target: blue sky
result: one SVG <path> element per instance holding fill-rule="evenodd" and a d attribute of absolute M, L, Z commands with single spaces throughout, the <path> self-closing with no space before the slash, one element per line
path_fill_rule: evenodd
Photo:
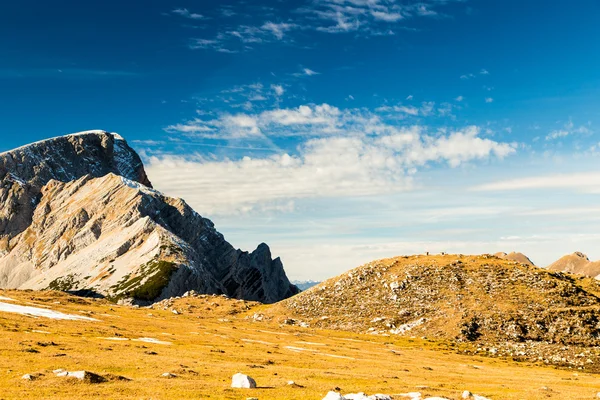
<path fill-rule="evenodd" d="M 600 91 L 600 28 L 597 23 L 600 6 L 596 1 L 503 2 L 434 0 L 412 1 L 387 0 L 207 1 L 106 1 L 94 4 L 72 1 L 31 1 L 2 4 L 0 16 L 0 117 L 4 124 L 0 151 L 52 136 L 89 129 L 103 129 L 120 133 L 143 155 L 155 187 L 170 195 L 183 197 L 202 214 L 212 219 L 234 245 L 250 249 L 265 240 L 283 260 L 291 277 L 322 279 L 378 257 L 429 251 L 475 253 L 518 250 L 544 266 L 565 253 L 581 250 L 597 260 L 600 178 L 599 157 Z"/>

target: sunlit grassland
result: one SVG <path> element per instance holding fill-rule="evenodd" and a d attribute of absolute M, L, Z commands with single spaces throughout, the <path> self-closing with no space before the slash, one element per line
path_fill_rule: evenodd
<path fill-rule="evenodd" d="M 20 304 L 51 308 L 65 313 L 89 316 L 99 320 L 94 322 L 44 319 L 0 312 L 0 399 L 27 398 L 81 399 L 92 398 L 121 399 L 245 399 L 252 396 L 261 399 L 320 399 L 330 390 L 338 386 L 344 393 L 357 392 L 397 394 L 412 391 L 458 399 L 464 389 L 496 399 L 591 399 L 600 391 L 600 376 L 573 370 L 562 370 L 503 360 L 458 354 L 461 350 L 448 343 L 414 338 L 384 337 L 279 325 L 275 322 L 253 321 L 252 314 L 268 306 L 216 297 L 178 299 L 167 310 L 118 306 L 104 300 L 83 299 L 56 292 L 32 292 L 0 291 L 0 295 L 15 299 Z M 52 371 L 59 368 L 125 376 L 132 381 L 113 381 L 92 385 L 54 376 Z M 253 390 L 230 389 L 230 378 L 236 372 L 245 373 L 255 378 L 260 388 Z M 21 380 L 21 376 L 27 373 L 45 374 L 33 382 Z M 150 337 L 170 344 L 157 344 L 131 340 Z M 176 379 L 160 377 L 165 372 L 176 374 Z M 286 383 L 291 380 L 303 387 L 291 387 Z"/>

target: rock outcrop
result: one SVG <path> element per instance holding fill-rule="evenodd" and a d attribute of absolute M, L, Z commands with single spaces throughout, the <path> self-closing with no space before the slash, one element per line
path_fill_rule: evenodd
<path fill-rule="evenodd" d="M 106 296 L 116 299 L 132 299 L 138 302 L 150 302 L 181 295 L 189 290 L 272 303 L 296 294 L 299 290 L 287 280 L 280 258 L 273 260 L 268 246 L 262 243 L 252 254 L 234 249 L 215 228 L 211 221 L 200 216 L 181 199 L 169 198 L 152 188 L 139 157 L 119 135 L 94 131 L 39 142 L 0 155 L 1 197 L 9 199 L 0 211 L 0 232 L 2 240 L 0 252 L 0 287 L 22 289 L 53 289 Z"/>
<path fill-rule="evenodd" d="M 564 256 L 547 267 L 549 270 L 567 272 L 582 275 L 589 277 L 600 278 L 600 261 L 593 262 L 584 254 L 580 252 L 575 252 L 575 253 Z"/>

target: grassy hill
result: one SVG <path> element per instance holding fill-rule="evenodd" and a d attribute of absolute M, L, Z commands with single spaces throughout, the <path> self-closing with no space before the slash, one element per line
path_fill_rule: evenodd
<path fill-rule="evenodd" d="M 329 280 L 275 306 L 266 314 L 278 321 L 293 321 L 316 328 L 342 330 L 375 335 L 427 337 L 464 343 L 477 352 L 570 367 L 599 370 L 600 357 L 600 284 L 597 280 L 546 270 L 530 265 L 489 255 L 477 256 L 446 255 L 399 257 L 372 262 Z"/>

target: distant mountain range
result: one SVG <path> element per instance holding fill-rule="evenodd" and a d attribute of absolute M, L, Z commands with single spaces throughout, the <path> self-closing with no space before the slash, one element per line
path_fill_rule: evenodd
<path fill-rule="evenodd" d="M 302 291 L 304 291 L 308 289 L 321 283 L 320 281 L 315 281 L 309 280 L 303 281 L 293 280 L 292 283 Z"/>
<path fill-rule="evenodd" d="M 299 289 L 289 282 L 279 258 L 272 259 L 269 247 L 263 243 L 252 253 L 234 249 L 215 228 L 211 221 L 202 217 L 182 200 L 168 197 L 153 189 L 140 158 L 119 135 L 101 131 L 89 131 L 39 142 L 0 154 L 0 288 L 33 289 L 55 289 L 144 303 L 180 295 L 190 290 L 206 293 L 226 294 L 231 297 L 273 303 L 298 293 Z"/>

